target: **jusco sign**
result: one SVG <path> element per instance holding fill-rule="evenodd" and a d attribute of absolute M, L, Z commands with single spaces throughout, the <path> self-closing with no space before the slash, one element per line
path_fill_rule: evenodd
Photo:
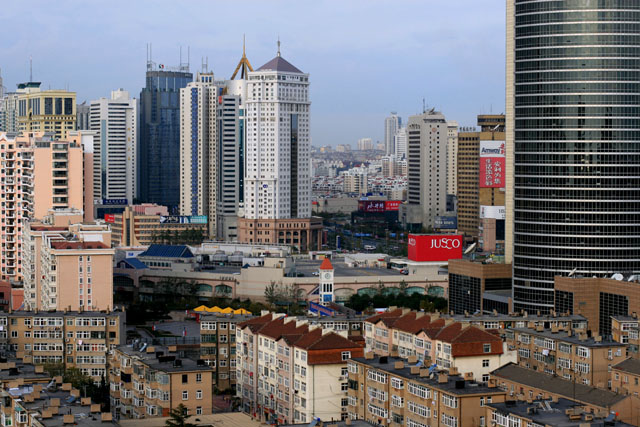
<path fill-rule="evenodd" d="M 413 261 L 447 261 L 450 259 L 458 259 L 462 258 L 462 235 L 416 235 L 410 234 L 408 237 L 408 258 Z"/>

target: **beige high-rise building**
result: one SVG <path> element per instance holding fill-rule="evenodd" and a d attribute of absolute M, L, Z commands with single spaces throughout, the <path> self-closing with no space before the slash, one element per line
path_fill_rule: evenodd
<path fill-rule="evenodd" d="M 65 140 L 58 140 L 42 133 L 20 136 L 13 138 L 0 132 L 0 161 L 2 167 L 0 171 L 0 242 L 1 247 L 0 266 L 0 280 L 21 281 L 23 268 L 20 240 L 25 220 L 42 218 L 52 209 L 74 208 L 84 212 L 83 221 L 93 221 L 92 207 L 93 203 L 92 184 L 92 136 L 74 132 Z"/>
<path fill-rule="evenodd" d="M 94 224 L 78 222 L 82 220 L 81 212 L 77 210 L 53 211 L 41 221 L 33 221 L 26 226 L 23 238 L 24 270 L 24 290 L 25 306 L 30 309 L 57 310 L 67 309 L 93 311 L 113 308 L 113 259 L 114 251 L 111 247 L 111 232 L 107 224 Z"/>
<path fill-rule="evenodd" d="M 447 194 L 453 195 L 457 195 L 457 167 L 458 145 L 458 123 L 455 121 L 447 121 Z"/>
<path fill-rule="evenodd" d="M 19 130 L 23 132 L 53 132 L 56 138 L 66 138 L 70 132 L 76 130 L 76 93 L 63 90 L 41 90 L 39 81 L 18 84 L 18 109 L 17 120 Z"/>

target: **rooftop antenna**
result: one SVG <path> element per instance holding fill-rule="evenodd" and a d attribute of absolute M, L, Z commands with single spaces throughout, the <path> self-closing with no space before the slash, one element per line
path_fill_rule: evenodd
<path fill-rule="evenodd" d="M 180 44 L 180 59 L 179 63 L 181 67 L 182 64 L 182 47 Z"/>
<path fill-rule="evenodd" d="M 424 96 L 423 99 L 423 114 L 426 113 L 426 102 Z"/>
<path fill-rule="evenodd" d="M 281 44 L 279 35 L 278 34 L 277 49 L 277 56 L 279 57 L 281 56 L 280 47 Z"/>
<path fill-rule="evenodd" d="M 188 46 L 187 53 L 187 70 L 189 69 L 190 63 L 190 46 Z"/>
<path fill-rule="evenodd" d="M 32 65 L 32 55 L 30 55 L 30 80 L 28 81 L 33 82 Z"/>
<path fill-rule="evenodd" d="M 234 80 L 238 72 L 240 71 L 241 80 L 247 78 L 248 71 L 254 71 L 249 61 L 246 56 L 245 43 L 245 36 L 243 33 L 243 53 L 242 57 L 232 75 L 230 80 Z"/>

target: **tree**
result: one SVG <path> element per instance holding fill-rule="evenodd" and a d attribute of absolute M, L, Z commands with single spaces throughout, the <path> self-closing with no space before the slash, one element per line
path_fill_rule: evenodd
<path fill-rule="evenodd" d="M 170 418 L 166 421 L 165 426 L 172 427 L 196 427 L 196 425 L 192 423 L 188 423 L 186 420 L 191 417 L 187 413 L 187 408 L 183 404 L 179 404 L 176 408 L 172 409 L 169 415 Z"/>

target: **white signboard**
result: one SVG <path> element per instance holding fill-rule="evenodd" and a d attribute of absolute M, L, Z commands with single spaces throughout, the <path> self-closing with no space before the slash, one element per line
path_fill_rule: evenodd
<path fill-rule="evenodd" d="M 492 206 L 480 205 L 480 218 L 504 219 L 506 218 L 506 211 L 505 206 Z"/>

